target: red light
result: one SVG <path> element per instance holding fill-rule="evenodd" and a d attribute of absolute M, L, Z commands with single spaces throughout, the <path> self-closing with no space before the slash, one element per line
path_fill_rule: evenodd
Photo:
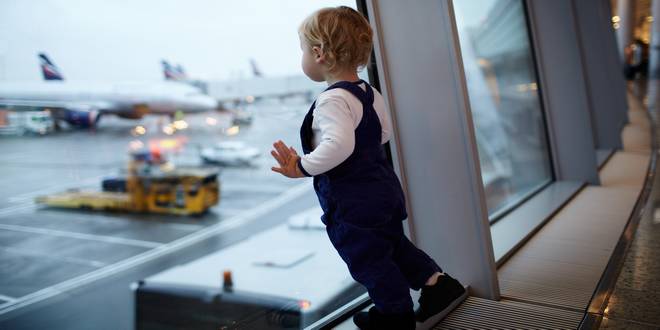
<path fill-rule="evenodd" d="M 298 303 L 299 307 L 303 310 L 310 308 L 311 304 L 311 302 L 306 300 L 299 300 Z"/>

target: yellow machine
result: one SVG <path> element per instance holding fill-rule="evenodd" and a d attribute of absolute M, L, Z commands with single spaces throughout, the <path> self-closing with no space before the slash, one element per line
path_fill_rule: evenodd
<path fill-rule="evenodd" d="M 208 168 L 175 168 L 166 163 L 158 165 L 154 164 L 147 160 L 135 157 L 129 164 L 128 175 L 122 192 L 70 191 L 36 198 L 37 203 L 55 207 L 85 209 L 107 211 L 120 211 L 188 215 L 200 215 L 219 202 L 219 186 L 217 170 Z"/>

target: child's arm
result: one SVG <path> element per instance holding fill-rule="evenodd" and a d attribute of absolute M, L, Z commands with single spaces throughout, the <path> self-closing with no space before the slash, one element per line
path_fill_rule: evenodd
<path fill-rule="evenodd" d="M 313 176 L 324 173 L 335 167 L 347 159 L 353 152 L 355 145 L 355 137 L 354 132 L 356 125 L 354 116 L 345 100 L 347 92 L 339 91 L 333 93 L 327 93 L 319 97 L 314 112 L 314 121 L 320 132 L 320 142 L 312 152 L 306 155 L 301 159 L 291 147 L 287 147 L 281 140 L 273 144 L 275 150 L 270 152 L 282 167 L 279 168 L 272 167 L 272 170 L 292 178 L 307 176 Z"/>
<path fill-rule="evenodd" d="M 290 178 L 300 178 L 305 176 L 301 171 L 298 166 L 298 162 L 300 158 L 297 153 L 293 147 L 288 147 L 285 143 L 280 140 L 274 143 L 273 146 L 275 150 L 271 150 L 271 154 L 276 160 L 281 167 L 272 167 L 271 170 L 275 172 L 279 173 Z"/>
<path fill-rule="evenodd" d="M 303 173 L 309 176 L 315 176 L 326 172 L 336 167 L 348 158 L 353 152 L 355 145 L 355 130 L 357 121 L 347 102 L 346 98 L 354 97 L 344 90 L 336 89 L 321 94 L 317 99 L 316 107 L 314 111 L 313 127 L 315 138 L 318 142 L 313 151 L 301 157 L 299 162 L 299 166 Z"/>

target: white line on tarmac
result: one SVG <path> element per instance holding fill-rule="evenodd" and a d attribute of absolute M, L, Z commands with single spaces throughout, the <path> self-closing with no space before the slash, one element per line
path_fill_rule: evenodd
<path fill-rule="evenodd" d="M 67 216 L 67 220 L 72 220 L 90 223 L 105 223 L 117 225 L 118 224 L 135 224 L 135 220 L 127 217 L 121 217 L 125 214 L 98 213 L 80 213 L 70 212 Z M 207 226 L 196 223 L 182 223 L 167 221 L 148 221 L 161 227 L 187 231 L 199 230 Z"/>
<path fill-rule="evenodd" d="M 10 197 L 8 201 L 12 203 L 18 203 L 26 201 L 30 201 L 36 197 L 40 195 L 56 192 L 69 189 L 76 188 L 96 183 L 102 178 L 106 175 L 99 175 L 101 176 L 96 176 L 72 183 L 71 181 L 64 183 L 55 185 L 26 193 L 21 194 Z"/>
<path fill-rule="evenodd" d="M 54 192 L 60 190 L 65 190 L 64 186 L 65 187 L 70 187 L 71 183 L 57 185 L 42 189 L 14 196 L 9 198 L 9 202 L 18 204 L 3 208 L 0 209 L 0 217 L 8 216 L 13 215 L 22 211 L 31 210 L 35 209 L 36 206 L 33 200 L 36 196 L 50 192 Z M 93 177 L 76 184 L 80 185 L 89 184 L 93 181 L 98 181 L 102 176 Z"/>
<path fill-rule="evenodd" d="M 4 224 L 0 224 L 0 229 L 47 235 L 87 240 L 101 242 L 134 246 L 148 248 L 155 248 L 162 245 L 162 243 L 116 237 L 88 234 L 56 230 L 23 226 Z"/>
<path fill-rule="evenodd" d="M 222 214 L 227 215 L 236 215 L 246 211 L 246 210 L 250 208 L 219 208 L 218 211 L 219 212 Z"/>
<path fill-rule="evenodd" d="M 199 230 L 205 227 L 207 226 L 205 226 L 200 224 L 196 224 L 176 223 L 159 223 L 159 225 L 162 225 L 169 228 L 187 231 Z"/>
<path fill-rule="evenodd" d="M 26 251 L 18 249 L 12 248 L 8 248 L 0 247 L 0 251 L 5 251 L 11 253 L 29 256 L 44 258 L 50 259 L 58 261 L 63 261 L 75 264 L 83 265 L 98 268 L 102 267 L 107 265 L 107 263 L 95 260 L 88 260 L 79 258 L 69 257 L 60 257 L 49 254 L 30 251 Z"/>
<path fill-rule="evenodd" d="M 5 295 L 1 295 L 0 293 L 0 300 L 4 300 L 8 302 L 9 303 L 12 303 L 18 300 L 17 298 L 11 297 Z M 6 304 L 8 303 L 4 303 L 3 305 Z M 2 306 L 1 304 L 0 306 Z"/>
<path fill-rule="evenodd" d="M 84 285 L 131 268 L 192 245 L 235 228 L 245 225 L 262 217 L 285 204 L 293 201 L 305 193 L 309 193 L 312 185 L 306 179 L 305 182 L 291 188 L 280 195 L 250 210 L 222 222 L 186 236 L 143 253 L 108 266 L 40 290 L 22 297 L 10 304 L 0 305 L 0 316 L 15 310 L 41 301 L 80 287 Z"/>
<path fill-rule="evenodd" d="M 11 215 L 30 209 L 34 209 L 36 205 L 32 202 L 27 202 L 25 203 L 24 203 L 9 207 L 1 209 L 0 210 L 0 217 Z"/>

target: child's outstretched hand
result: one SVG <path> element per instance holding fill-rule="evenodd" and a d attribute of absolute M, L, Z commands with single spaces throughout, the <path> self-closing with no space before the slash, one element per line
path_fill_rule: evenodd
<path fill-rule="evenodd" d="M 271 167 L 271 170 L 278 173 L 290 178 L 299 178 L 305 176 L 300 170 L 297 164 L 299 157 L 297 153 L 293 147 L 289 147 L 284 143 L 280 140 L 279 140 L 273 144 L 275 150 L 271 150 L 271 154 L 276 160 L 281 167 Z"/>

